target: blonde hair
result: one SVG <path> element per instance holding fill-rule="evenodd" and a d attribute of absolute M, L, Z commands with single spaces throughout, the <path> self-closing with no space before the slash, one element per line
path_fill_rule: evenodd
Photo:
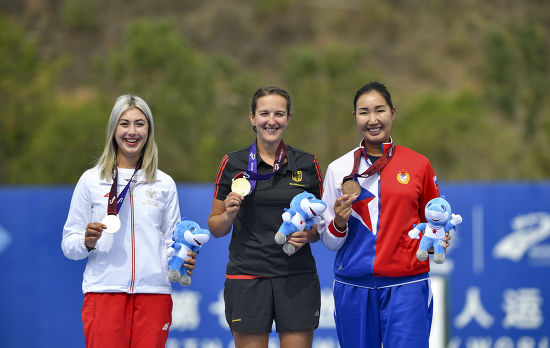
<path fill-rule="evenodd" d="M 137 108 L 145 115 L 148 122 L 148 136 L 147 141 L 142 151 L 142 160 L 141 169 L 144 171 L 147 182 L 151 182 L 155 180 L 155 176 L 158 165 L 158 150 L 154 138 L 154 126 L 153 117 L 150 109 L 146 102 L 138 96 L 130 94 L 128 94 L 117 97 L 106 128 L 106 140 L 104 149 L 96 164 L 99 168 L 101 179 L 109 181 L 112 177 L 112 173 L 117 164 L 117 152 L 118 146 L 115 139 L 115 134 L 121 115 L 130 108 Z"/>

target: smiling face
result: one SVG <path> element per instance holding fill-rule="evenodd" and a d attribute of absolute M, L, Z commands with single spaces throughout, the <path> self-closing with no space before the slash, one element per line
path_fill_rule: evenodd
<path fill-rule="evenodd" d="M 396 110 L 390 106 L 380 92 L 372 90 L 363 94 L 357 99 L 356 108 L 354 115 L 355 120 L 358 128 L 365 141 L 365 146 L 368 154 L 375 155 L 382 155 L 382 150 L 381 144 L 390 141 L 390 137 L 392 124 L 395 119 Z"/>
<path fill-rule="evenodd" d="M 257 99 L 256 109 L 254 113 L 250 112 L 249 116 L 251 124 L 256 127 L 258 141 L 268 145 L 277 145 L 282 138 L 284 131 L 290 120 L 291 115 L 287 114 L 287 102 L 285 98 L 276 94 L 263 96 Z"/>
<path fill-rule="evenodd" d="M 121 168 L 135 168 L 140 157 L 142 149 L 144 148 L 148 138 L 149 124 L 145 115 L 138 109 L 134 107 L 127 110 L 121 115 L 114 135 L 117 146 L 117 165 Z"/>

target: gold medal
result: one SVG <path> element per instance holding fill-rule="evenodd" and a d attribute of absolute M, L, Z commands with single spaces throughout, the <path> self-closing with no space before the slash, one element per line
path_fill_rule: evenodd
<path fill-rule="evenodd" d="M 243 177 L 239 177 L 241 178 L 234 179 L 232 182 L 231 188 L 232 192 L 238 193 L 244 197 L 245 196 L 249 193 L 251 189 L 251 185 L 249 181 L 245 178 Z"/>
<path fill-rule="evenodd" d="M 342 193 L 350 196 L 354 195 L 358 196 L 361 192 L 361 188 L 359 184 L 354 180 L 347 180 L 349 181 L 345 181 L 342 185 Z"/>

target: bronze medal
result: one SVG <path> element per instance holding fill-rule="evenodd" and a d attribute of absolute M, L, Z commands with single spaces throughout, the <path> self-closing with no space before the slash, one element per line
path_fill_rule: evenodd
<path fill-rule="evenodd" d="M 361 192 L 361 188 L 359 184 L 354 180 L 346 180 L 342 185 L 342 193 L 350 196 L 354 195 L 358 196 Z"/>

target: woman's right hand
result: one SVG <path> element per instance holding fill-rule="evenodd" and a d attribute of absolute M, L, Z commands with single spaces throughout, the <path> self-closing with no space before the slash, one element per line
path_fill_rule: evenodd
<path fill-rule="evenodd" d="M 96 245 L 98 239 L 101 237 L 103 229 L 107 229 L 107 226 L 101 223 L 97 222 L 92 222 L 94 223 L 89 223 L 86 228 L 85 235 L 85 245 L 89 248 L 93 249 Z"/>
<path fill-rule="evenodd" d="M 359 195 L 352 195 L 344 194 L 336 200 L 334 204 L 334 209 L 333 207 L 335 213 L 334 224 L 337 229 L 341 231 L 344 231 L 351 215 L 352 209 L 352 204 L 356 199 Z"/>
<path fill-rule="evenodd" d="M 227 196 L 225 200 L 224 199 L 225 210 L 228 217 L 231 221 L 235 218 L 239 211 L 243 200 L 244 198 L 243 196 L 239 194 L 234 192 L 230 192 Z"/>
<path fill-rule="evenodd" d="M 244 197 L 238 193 L 230 192 L 223 201 L 218 199 L 213 199 L 212 208 L 208 221 L 209 228 L 212 235 L 217 238 L 227 235 L 231 230 L 233 222 L 239 211 Z"/>

